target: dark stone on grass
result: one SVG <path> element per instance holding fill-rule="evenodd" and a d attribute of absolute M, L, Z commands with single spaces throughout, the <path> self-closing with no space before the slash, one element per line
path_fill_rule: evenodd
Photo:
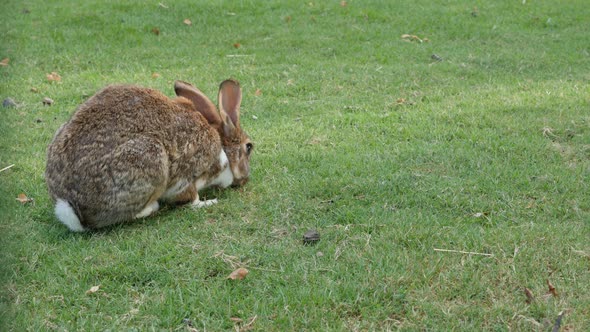
<path fill-rule="evenodd" d="M 308 230 L 303 236 L 303 243 L 306 245 L 312 245 L 316 243 L 320 240 L 320 233 L 315 230 Z"/>
<path fill-rule="evenodd" d="M 436 54 L 432 54 L 431 58 L 436 61 L 443 61 L 443 58 Z"/>
<path fill-rule="evenodd" d="M 15 101 L 11 98 L 6 98 L 3 102 L 2 104 L 4 108 L 16 107 L 17 105 Z"/>

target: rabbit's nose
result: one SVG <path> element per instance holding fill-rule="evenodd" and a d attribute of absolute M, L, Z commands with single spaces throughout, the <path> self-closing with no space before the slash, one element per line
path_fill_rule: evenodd
<path fill-rule="evenodd" d="M 233 183 L 232 184 L 233 187 L 237 187 L 245 185 L 248 182 L 249 178 L 250 177 L 243 177 L 245 178 L 238 179 L 234 179 Z"/>

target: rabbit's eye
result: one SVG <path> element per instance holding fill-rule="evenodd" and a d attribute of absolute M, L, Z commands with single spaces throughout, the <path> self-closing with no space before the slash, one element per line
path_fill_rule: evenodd
<path fill-rule="evenodd" d="M 246 151 L 247 155 L 251 155 L 250 154 L 253 148 L 253 144 L 251 143 L 247 143 L 246 146 Z"/>

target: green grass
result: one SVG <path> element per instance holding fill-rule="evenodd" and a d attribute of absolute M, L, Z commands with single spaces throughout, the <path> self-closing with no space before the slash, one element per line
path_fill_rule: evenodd
<path fill-rule="evenodd" d="M 561 330 L 590 331 L 590 71 L 589 7 L 585 0 L 556 1 L 349 1 L 345 7 L 337 1 L 170 1 L 159 7 L 158 1 L 129 1 L 109 4 L 102 1 L 7 1 L 2 2 L 0 59 L 10 58 L 9 66 L 0 67 L 0 97 L 15 99 L 18 108 L 0 108 L 0 167 L 16 165 L 0 174 L 0 330 L 190 330 L 207 331 L 234 330 L 234 317 L 244 320 L 238 327 L 263 331 L 326 330 L 550 330 L 561 311 L 565 311 Z M 212 191 L 207 196 L 220 198 L 220 204 L 206 209 L 165 209 L 152 218 L 89 234 L 72 234 L 54 218 L 44 181 L 45 149 L 56 129 L 68 119 L 78 104 L 107 84 L 125 82 L 154 87 L 172 96 L 174 79 L 190 81 L 215 98 L 217 84 L 229 76 L 239 80 L 243 87 L 242 123 L 256 143 L 251 183 L 238 190 Z M 302 234 L 316 228 L 323 236 L 316 246 L 303 246 Z M 248 267 L 250 274 L 242 281 L 229 281 L 225 277 L 238 266 Z M 22 192 L 35 201 L 25 206 L 14 200 Z M 403 41 L 402 34 L 414 34 L 429 42 Z M 59 72 L 62 82 L 47 82 L 46 73 Z M 469 251 L 493 256 L 440 252 L 433 249 Z M 560 296 L 547 296 L 549 279 Z M 525 286 L 534 293 L 534 302 L 526 303 Z M 50 108 L 40 103 L 44 96 L 56 101 Z M 90 287 L 99 285 L 98 292 L 87 294 Z"/>

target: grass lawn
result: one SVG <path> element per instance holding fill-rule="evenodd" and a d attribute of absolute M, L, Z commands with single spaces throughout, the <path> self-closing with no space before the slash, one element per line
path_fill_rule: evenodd
<path fill-rule="evenodd" d="M 504 330 L 549 331 L 561 316 L 560 331 L 590 331 L 590 8 L 586 0 L 418 1 L 275 1 L 6 1 L 1 2 L 0 99 L 11 98 L 17 106 L 0 106 L 0 169 L 15 164 L 0 174 L 0 330 L 104 330 L 243 331 Z M 206 192 L 206 198 L 219 198 L 219 204 L 205 209 L 168 208 L 145 220 L 92 233 L 74 234 L 56 220 L 44 180 L 45 150 L 55 131 L 84 100 L 109 83 L 133 83 L 156 88 L 171 96 L 175 79 L 190 81 L 215 100 L 219 82 L 230 77 L 240 80 L 243 89 L 242 124 L 255 143 L 252 180 L 244 188 Z M 322 237 L 316 245 L 303 245 L 303 233 L 315 228 Z M 226 279 L 239 266 L 251 271 L 243 281 Z M 22 193 L 35 201 L 23 204 L 15 199 Z M 54 100 L 51 106 L 41 104 L 44 97 Z"/>

